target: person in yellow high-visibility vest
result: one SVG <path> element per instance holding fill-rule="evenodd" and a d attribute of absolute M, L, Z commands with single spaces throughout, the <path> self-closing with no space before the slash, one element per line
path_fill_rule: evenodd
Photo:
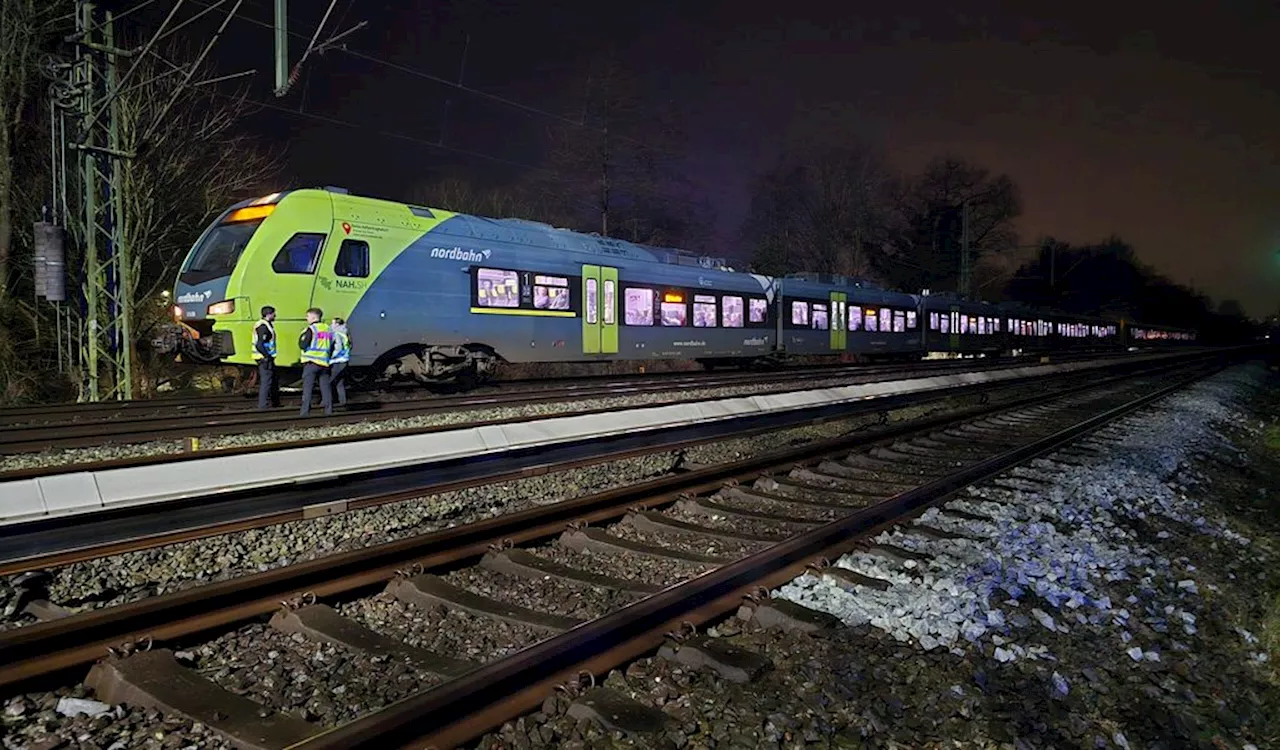
<path fill-rule="evenodd" d="M 345 406 L 347 402 L 346 383 L 346 369 L 350 360 L 351 346 L 351 341 L 345 320 L 340 317 L 334 317 L 330 326 L 334 341 L 330 362 L 331 384 L 337 398 L 338 406 Z"/>
<path fill-rule="evenodd" d="M 300 415 L 305 417 L 309 415 L 313 393 L 317 385 L 317 381 L 325 414 L 332 414 L 333 410 L 329 368 L 333 347 L 333 335 L 328 325 L 322 321 L 324 313 L 318 308 L 312 308 L 307 311 L 308 326 L 302 332 L 299 339 L 299 346 L 303 368 L 303 391 Z"/>

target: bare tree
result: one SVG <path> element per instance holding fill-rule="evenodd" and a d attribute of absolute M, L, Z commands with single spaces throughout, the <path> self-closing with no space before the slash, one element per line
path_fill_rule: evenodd
<path fill-rule="evenodd" d="M 160 293 L 172 286 L 176 272 L 190 247 L 214 216 L 239 200 L 275 191 L 280 169 L 280 156 L 263 150 L 258 143 L 240 131 L 240 123 L 254 108 L 242 95 L 225 95 L 212 86 L 184 86 L 180 69 L 195 57 L 188 49 L 176 45 L 139 59 L 133 79 L 137 84 L 122 91 L 119 98 L 118 121 L 122 149 L 135 155 L 120 162 L 125 241 L 130 249 L 129 288 L 126 292 L 134 313 L 134 336 L 145 341 L 151 328 L 168 320 L 169 303 Z M 162 361 L 153 361 L 146 370 L 140 358 L 134 380 L 144 392 L 162 377 Z"/>
<path fill-rule="evenodd" d="M 753 262 L 758 271 L 776 273 L 804 270 L 872 278 L 880 277 L 885 265 L 897 252 L 901 223 L 898 211 L 900 183 L 879 152 L 863 144 L 799 148 L 786 153 L 778 164 L 757 181 L 744 231 L 744 243 L 753 250 Z"/>
<path fill-rule="evenodd" d="M 27 123 L 28 106 L 37 90 L 39 57 L 47 42 L 54 25 L 70 4 L 61 0 L 0 0 L 0 299 L 4 298 L 8 290 L 14 237 L 14 192 L 17 175 L 14 158 L 19 134 Z"/>
<path fill-rule="evenodd" d="M 582 81 L 573 87 L 574 120 L 581 119 L 581 124 L 560 122 L 547 130 L 546 170 L 529 177 L 526 187 L 541 205 L 540 214 L 555 218 L 557 224 L 641 243 L 688 246 L 706 238 L 704 208 L 690 198 L 691 191 L 678 164 L 684 153 L 684 135 L 675 120 L 676 107 L 668 106 L 654 93 L 646 91 L 640 80 L 609 56 L 596 61 Z"/>
<path fill-rule="evenodd" d="M 538 207 L 517 187 L 498 187 L 484 188 L 465 178 L 453 175 L 448 175 L 420 185 L 410 191 L 410 201 L 423 205 L 459 213 L 464 213 L 493 218 L 523 218 L 533 220 L 543 220 L 538 214 Z"/>
<path fill-rule="evenodd" d="M 119 121 L 122 147 L 137 156 L 122 163 L 125 234 L 131 250 L 131 299 L 138 303 L 172 284 L 175 271 L 196 237 L 213 216 L 238 200 L 271 192 L 279 172 L 279 159 L 238 130 L 239 123 L 253 108 L 242 96 L 225 95 L 210 87 L 184 86 L 169 62 L 189 56 L 183 49 L 171 47 L 165 54 L 142 57 L 134 80 L 143 82 L 120 95 Z M 171 97 L 176 97 L 175 103 L 145 143 L 139 142 Z"/>
<path fill-rule="evenodd" d="M 904 211 L 909 223 L 909 237 L 904 252 L 912 260 L 902 278 L 910 286 L 927 284 L 935 288 L 952 283 L 959 273 L 965 211 L 967 206 L 971 257 L 978 261 L 988 254 L 1005 252 L 1018 246 L 1014 222 L 1021 213 L 1021 202 L 1015 183 L 1006 175 L 992 175 L 988 170 L 948 156 L 932 161 L 904 194 Z"/>

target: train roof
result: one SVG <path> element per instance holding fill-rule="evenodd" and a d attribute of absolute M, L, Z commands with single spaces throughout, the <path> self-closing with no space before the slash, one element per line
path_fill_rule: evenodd
<path fill-rule="evenodd" d="M 731 271 L 726 259 L 701 255 L 677 249 L 652 246 L 556 227 L 545 223 L 519 218 L 493 218 L 420 206 L 392 200 L 352 195 L 342 188 L 326 187 L 323 192 L 344 196 L 344 200 L 389 203 L 402 206 L 420 218 L 435 218 L 435 212 L 455 213 L 435 230 L 443 234 L 551 250 L 556 250 L 631 260 L 726 271 Z"/>

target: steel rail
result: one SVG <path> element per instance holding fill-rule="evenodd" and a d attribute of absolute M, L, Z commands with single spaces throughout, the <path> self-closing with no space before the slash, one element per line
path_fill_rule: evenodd
<path fill-rule="evenodd" d="M 579 626 L 374 713 L 319 734 L 292 746 L 291 750 L 316 750 L 406 747 L 452 747 L 475 738 L 502 722 L 533 709 L 556 686 L 583 672 L 602 674 L 655 649 L 668 633 L 688 622 L 698 625 L 736 610 L 745 596 L 761 586 L 772 587 L 792 578 L 811 562 L 847 550 L 852 540 L 895 524 L 962 489 L 1057 448 L 1180 389 L 1220 368 L 1215 367 L 1195 374 L 1045 437 L 988 459 L 730 563 Z"/>
<path fill-rule="evenodd" d="M 310 593 L 322 599 L 351 594 L 384 583 L 406 566 L 437 567 L 479 557 L 496 541 L 530 542 L 555 536 L 575 521 L 596 522 L 620 518 L 632 507 L 654 507 L 674 502 L 682 493 L 712 491 L 730 479 L 740 479 L 866 445 L 876 444 L 1095 389 L 1111 382 L 1152 374 L 1146 371 L 1092 382 L 1046 395 L 1042 393 L 960 415 L 945 415 L 890 427 L 867 434 L 842 436 L 728 464 L 722 464 L 443 530 L 130 603 L 0 632 L 0 686 L 13 686 L 96 661 L 112 646 L 149 637 L 162 642 L 220 629 L 275 612 L 280 601 Z"/>

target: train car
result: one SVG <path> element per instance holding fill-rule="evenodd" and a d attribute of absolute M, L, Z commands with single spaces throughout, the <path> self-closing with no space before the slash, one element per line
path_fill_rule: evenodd
<path fill-rule="evenodd" d="M 923 295 L 921 305 L 921 316 L 926 322 L 924 347 L 929 356 L 983 356 L 1000 354 L 1006 347 L 1001 317 L 998 306 L 986 303 L 958 299 L 949 294 Z"/>
<path fill-rule="evenodd" d="M 1052 321 L 1047 313 L 1014 303 L 1003 303 L 998 307 L 1003 316 L 1001 326 L 1005 334 L 1006 351 L 1015 354 L 1034 354 L 1052 351 L 1055 344 Z"/>
<path fill-rule="evenodd" d="M 1054 343 L 1053 348 L 1057 350 L 1082 352 L 1087 351 L 1106 351 L 1119 348 L 1120 344 L 1119 327 L 1117 322 L 1099 318 L 1067 314 L 1053 313 L 1050 317 L 1053 328 Z"/>
<path fill-rule="evenodd" d="M 919 355 L 920 337 L 916 300 L 912 295 L 861 286 L 846 277 L 796 272 L 776 281 L 782 297 L 779 312 L 781 322 L 780 353 L 798 356 L 839 355 L 846 359 L 884 360 Z"/>
<path fill-rule="evenodd" d="M 1130 350 L 1167 348 L 1193 346 L 1197 343 L 1198 335 L 1195 330 L 1169 326 L 1149 324 L 1133 321 L 1122 321 L 1122 335 L 1126 345 Z"/>

